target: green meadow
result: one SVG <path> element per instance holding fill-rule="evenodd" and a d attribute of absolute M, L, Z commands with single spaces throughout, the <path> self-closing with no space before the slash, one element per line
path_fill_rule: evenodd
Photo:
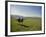
<path fill-rule="evenodd" d="M 10 16 L 12 17 L 10 21 L 11 22 L 10 27 L 11 25 L 11 32 L 15 32 L 28 31 L 40 31 L 42 28 L 41 17 L 24 17 L 23 24 L 21 23 L 23 22 L 20 23 L 17 21 L 15 16 Z"/>

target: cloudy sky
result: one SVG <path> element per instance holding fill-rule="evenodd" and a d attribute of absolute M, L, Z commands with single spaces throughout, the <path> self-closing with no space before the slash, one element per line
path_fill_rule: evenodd
<path fill-rule="evenodd" d="M 41 12 L 42 8 L 41 6 L 33 6 L 29 5 L 31 6 L 26 5 L 28 6 L 24 5 L 12 5 L 11 3 L 10 7 L 10 11 L 11 15 L 19 15 L 27 17 L 41 17 L 42 11 Z"/>

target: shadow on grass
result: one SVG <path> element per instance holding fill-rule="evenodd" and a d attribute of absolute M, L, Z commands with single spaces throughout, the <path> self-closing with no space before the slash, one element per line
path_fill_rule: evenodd
<path fill-rule="evenodd" d="M 30 27 L 23 24 L 18 24 L 18 25 L 26 27 Z"/>

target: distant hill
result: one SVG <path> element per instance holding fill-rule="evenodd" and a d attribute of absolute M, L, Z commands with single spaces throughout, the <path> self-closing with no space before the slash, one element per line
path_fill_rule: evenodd
<path fill-rule="evenodd" d="M 24 19 L 38 19 L 42 17 L 40 17 L 24 17 Z M 11 15 L 10 14 L 11 18 L 14 18 L 17 19 L 15 18 L 21 15 Z M 22 17 L 23 17 L 23 16 L 22 15 Z"/>

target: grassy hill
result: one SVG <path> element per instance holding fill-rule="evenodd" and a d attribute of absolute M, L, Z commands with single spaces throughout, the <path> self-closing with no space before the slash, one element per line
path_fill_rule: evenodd
<path fill-rule="evenodd" d="M 24 19 L 23 24 L 18 22 L 16 19 L 16 15 L 11 15 L 11 32 L 15 32 L 24 31 L 40 31 L 42 26 L 41 21 L 41 17 L 24 17 Z"/>

